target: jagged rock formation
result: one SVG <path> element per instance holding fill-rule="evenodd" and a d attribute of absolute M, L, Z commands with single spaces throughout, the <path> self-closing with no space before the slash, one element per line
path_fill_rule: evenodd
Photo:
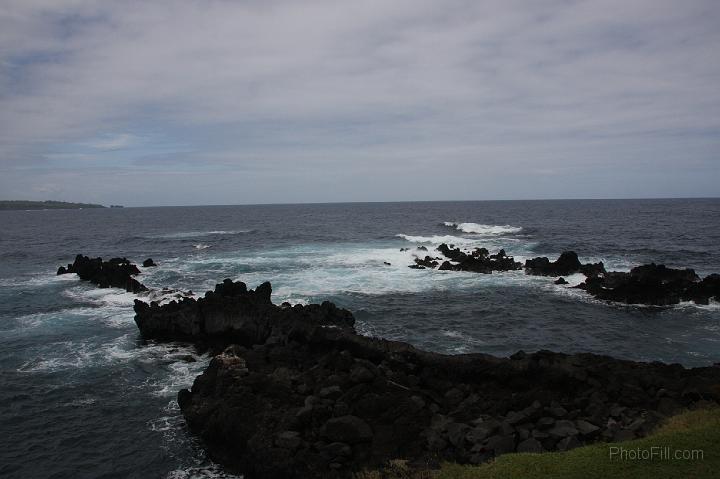
<path fill-rule="evenodd" d="M 425 268 L 434 268 L 438 266 L 438 258 L 434 258 L 427 255 L 422 259 L 420 258 L 414 258 L 415 265 L 410 265 L 412 267 L 416 265 Z"/>
<path fill-rule="evenodd" d="M 200 341 L 210 344 L 227 344 L 232 343 L 244 345 L 261 344 L 267 341 L 271 336 L 292 335 L 296 330 L 304 328 L 329 327 L 344 329 L 352 328 L 354 319 L 351 313 L 327 302 L 305 306 L 301 305 L 283 307 L 274 305 L 271 300 L 271 283 L 263 283 L 254 290 L 248 290 L 245 284 L 227 279 L 223 283 L 216 285 L 215 290 L 205 293 L 204 297 L 197 299 L 187 297 L 161 305 L 156 302 L 147 303 L 135 299 L 135 320 L 143 337 L 150 339 Z"/>
<path fill-rule="evenodd" d="M 708 304 L 710 299 L 714 297 L 720 299 L 720 274 L 711 274 L 701 281 L 693 269 L 675 269 L 653 263 L 636 267 L 629 272 L 612 272 L 590 277 L 584 282 L 577 286 L 599 299 L 630 304 L 665 305 L 677 304 L 681 301 L 693 301 L 698 304 Z"/>
<path fill-rule="evenodd" d="M 58 268 L 57 275 L 75 273 L 82 279 L 90 282 L 102 288 L 114 287 L 123 288 L 127 291 L 135 293 L 146 291 L 147 289 L 143 284 L 132 277 L 140 273 L 139 269 L 126 258 L 113 258 L 108 261 L 103 261 L 102 258 L 91 258 L 78 254 L 73 263 Z"/>
<path fill-rule="evenodd" d="M 457 263 L 454 264 L 449 261 L 443 262 L 438 269 L 441 270 L 466 271 L 489 274 L 493 271 L 502 271 L 517 270 L 521 269 L 521 263 L 514 261 L 514 258 L 507 256 L 503 248 L 498 253 L 491 255 L 487 249 L 483 248 L 477 248 L 470 253 L 464 252 L 458 248 L 454 248 L 444 243 L 437 248 L 444 256 Z"/>
<path fill-rule="evenodd" d="M 547 276 L 565 276 L 580 272 L 589 277 L 604 273 L 606 272 L 602 262 L 594 263 L 581 264 L 575 251 L 567 251 L 562 253 L 556 261 L 552 262 L 546 257 L 539 257 L 527 260 L 524 267 L 527 274 Z"/>

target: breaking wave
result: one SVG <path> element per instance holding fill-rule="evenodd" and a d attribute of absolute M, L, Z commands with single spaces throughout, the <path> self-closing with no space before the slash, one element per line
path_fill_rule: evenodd
<path fill-rule="evenodd" d="M 478 243 L 477 239 L 460 237 L 449 235 L 439 235 L 425 236 L 415 235 L 397 234 L 396 236 L 404 239 L 410 242 L 428 244 L 439 245 L 443 243 L 459 245 L 470 245 Z"/>

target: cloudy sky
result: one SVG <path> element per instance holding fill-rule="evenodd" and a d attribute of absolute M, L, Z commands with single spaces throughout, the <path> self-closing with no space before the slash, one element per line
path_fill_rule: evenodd
<path fill-rule="evenodd" d="M 185 1 L 1 0 L 0 5 L 0 199 L 51 199 L 144 205 L 475 199 L 718 196 L 720 192 L 720 3 L 716 0 L 579 0 L 477 1 L 369 0 L 343 1 L 189 0 Z"/>

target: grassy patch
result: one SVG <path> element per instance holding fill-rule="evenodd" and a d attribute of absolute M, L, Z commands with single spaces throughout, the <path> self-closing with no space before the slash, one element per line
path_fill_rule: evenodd
<path fill-rule="evenodd" d="M 569 479 L 603 479 L 622 478 L 647 479 L 684 478 L 707 479 L 720 477 L 720 408 L 687 412 L 669 419 L 652 435 L 642 439 L 618 443 L 599 443 L 564 452 L 535 454 L 519 453 L 503 455 L 492 462 L 478 466 L 468 466 L 445 463 L 438 471 L 414 471 L 407 469 L 402 461 L 394 461 L 383 471 L 369 471 L 356 475 L 357 479 L 530 479 L 538 478 Z M 651 452 L 661 453 L 669 457 L 633 458 Z M 626 451 L 622 457 L 619 447 Z M 683 453 L 693 457 L 683 458 Z"/>

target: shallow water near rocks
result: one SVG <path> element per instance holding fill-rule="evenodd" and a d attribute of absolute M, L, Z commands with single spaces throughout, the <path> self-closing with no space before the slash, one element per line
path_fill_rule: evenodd
<path fill-rule="evenodd" d="M 70 275 L 55 277 L 57 266 L 71 262 L 77 253 L 104 257 L 125 256 L 137 263 L 151 256 L 159 267 L 144 269 L 138 280 L 153 288 L 168 287 L 202 293 L 226 277 L 242 280 L 252 287 L 266 280 L 272 281 L 274 302 L 306 303 L 330 300 L 353 311 L 363 333 L 408 341 L 420 347 L 447 353 L 482 352 L 505 356 L 520 350 L 586 351 L 645 361 L 657 360 L 698 366 L 720 361 L 720 306 L 685 304 L 664 308 L 611 305 L 590 299 L 582 292 L 518 272 L 483 274 L 410 269 L 414 255 L 430 254 L 443 241 L 464 247 L 483 246 L 494 252 L 501 247 L 519 260 L 542 255 L 554 258 L 564 250 L 575 249 L 583 262 L 604 261 L 608 269 L 624 270 L 651 261 L 695 269 L 701 275 L 720 271 L 720 199 L 678 200 L 544 201 L 401 203 L 200 207 L 0 212 L 0 404 L 4 404 L 0 418 L 0 475 L 4 477 L 161 477 L 174 478 L 231 477 L 207 460 L 197 442 L 187 433 L 175 400 L 178 389 L 189 386 L 210 360 L 182 344 L 144 344 L 133 321 L 133 294 L 114 289 L 98 289 Z M 583 278 L 569 277 L 571 286 Z M 188 354 L 197 361 L 184 362 Z"/>

